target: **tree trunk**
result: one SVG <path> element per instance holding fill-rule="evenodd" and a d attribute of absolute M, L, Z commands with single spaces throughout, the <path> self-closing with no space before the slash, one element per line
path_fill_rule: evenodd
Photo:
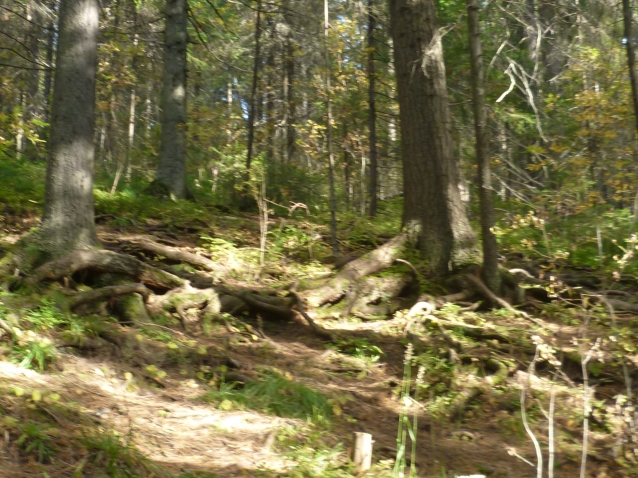
<path fill-rule="evenodd" d="M 374 0 L 369 0 L 368 5 L 368 71 L 367 69 L 369 90 L 368 92 L 369 114 L 369 136 L 370 158 L 370 174 L 369 193 L 370 199 L 369 216 L 374 218 L 377 213 L 378 168 L 377 155 L 376 112 L 375 93 L 375 38 L 374 31 L 376 27 L 376 23 L 373 10 Z"/>
<path fill-rule="evenodd" d="M 498 249 L 496 237 L 492 231 L 495 224 L 495 215 L 491 182 L 491 172 L 489 152 L 488 121 L 485 103 L 485 83 L 482 48 L 480 36 L 479 19 L 479 7 L 478 0 L 467 0 L 470 56 L 471 60 L 473 102 L 476 142 L 476 157 L 478 169 L 478 180 L 483 250 L 483 275 L 487 285 L 496 295 L 500 294 L 501 283 L 498 259 Z"/>
<path fill-rule="evenodd" d="M 94 226 L 94 211 L 93 190 L 95 81 L 97 60 L 98 13 L 99 9 L 97 0 L 62 0 L 60 8 L 59 32 L 57 46 L 57 65 L 53 93 L 49 150 L 49 160 L 47 166 L 45 204 L 40 234 L 41 249 L 46 260 L 56 258 L 76 249 L 88 249 L 98 244 Z"/>
<path fill-rule="evenodd" d="M 285 158 L 288 163 L 292 162 L 295 152 L 295 143 L 296 139 L 295 124 L 296 106 L 294 89 L 295 67 L 295 49 L 292 38 L 288 38 L 286 48 L 285 60 L 286 68 L 286 104 L 287 108 L 286 115 L 286 153 Z"/>
<path fill-rule="evenodd" d="M 187 0 L 167 0 L 165 9 L 166 19 L 164 38 L 164 70 L 161 119 L 162 129 L 159 163 L 155 178 L 167 187 L 172 197 L 179 199 L 187 196 L 186 182 L 186 125 L 187 121 L 186 100 L 187 42 Z"/>
<path fill-rule="evenodd" d="M 633 12 L 630 0 L 622 0 L 624 24 L 624 36 L 626 40 L 627 60 L 631 85 L 635 118 L 638 128 L 638 79 L 636 71 L 635 60 L 634 40 L 632 36 Z"/>
<path fill-rule="evenodd" d="M 477 255 L 476 242 L 458 188 L 459 173 L 453 158 L 451 119 L 447 97 L 446 78 L 441 39 L 433 0 L 390 0 L 391 28 L 395 52 L 395 66 L 399 99 L 404 183 L 404 219 L 406 224 L 413 223 L 421 229 L 419 247 L 428 261 L 432 272 L 439 275 L 447 274 L 452 268 L 475 260 Z"/>
<path fill-rule="evenodd" d="M 258 0 L 257 9 L 257 14 L 255 26 L 255 53 L 253 66 L 251 91 L 249 109 L 248 120 L 246 170 L 246 174 L 245 181 L 248 182 L 250 178 L 250 171 L 252 163 L 254 144 L 254 129 L 255 123 L 256 101 L 259 78 L 260 55 L 261 55 L 260 47 L 261 31 L 261 0 Z M 250 187 L 246 183 L 241 200 L 241 209 L 247 209 L 250 198 Z"/>
<path fill-rule="evenodd" d="M 329 180 L 330 202 L 330 225 L 332 249 L 333 255 L 336 257 L 339 253 L 337 240 L 336 217 L 335 169 L 335 165 L 332 141 L 332 116 L 331 93 L 331 76 L 329 52 L 328 46 L 329 26 L 329 15 L 328 0 L 324 0 L 324 50 L 326 73 L 326 97 L 327 119 L 327 136 L 329 163 Z"/>

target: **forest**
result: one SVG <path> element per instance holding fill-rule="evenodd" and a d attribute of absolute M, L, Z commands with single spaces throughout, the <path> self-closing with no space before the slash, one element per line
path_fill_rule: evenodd
<path fill-rule="evenodd" d="M 638 477 L 638 423 L 633 382 L 638 378 L 638 79 L 635 62 L 636 4 L 625 0 L 0 0 L 0 477 L 249 477 L 618 478 Z"/>

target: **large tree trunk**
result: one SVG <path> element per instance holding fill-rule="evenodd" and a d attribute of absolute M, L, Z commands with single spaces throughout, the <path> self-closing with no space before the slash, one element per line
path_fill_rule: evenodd
<path fill-rule="evenodd" d="M 488 286 L 494 293 L 500 294 L 501 283 L 498 259 L 498 249 L 496 237 L 492 231 L 495 224 L 495 215 L 491 182 L 491 173 L 489 153 L 489 139 L 487 125 L 488 120 L 485 102 L 485 82 L 482 50 L 479 25 L 479 7 L 478 0 L 467 0 L 470 56 L 471 60 L 473 105 L 475 122 L 476 152 L 477 165 L 483 251 L 483 275 Z"/>
<path fill-rule="evenodd" d="M 324 0 L 324 53 L 326 68 L 326 84 L 325 82 L 326 94 L 327 124 L 327 142 L 329 162 L 329 181 L 330 203 L 330 226 L 332 251 L 335 257 L 339 254 L 337 238 L 336 213 L 335 171 L 335 165 L 332 141 L 332 124 L 333 120 L 332 116 L 331 93 L 331 75 L 329 51 L 328 46 L 329 24 L 329 13 L 328 0 Z"/>
<path fill-rule="evenodd" d="M 167 0 L 165 9 L 166 21 L 164 40 L 164 72 L 161 115 L 162 133 L 158 168 L 156 174 L 156 179 L 167 187 L 172 197 L 177 198 L 185 198 L 187 194 L 186 183 L 186 125 L 187 121 L 186 100 L 187 40 L 187 0 Z"/>
<path fill-rule="evenodd" d="M 261 6 L 262 8 L 261 0 L 258 0 L 255 27 L 255 54 L 253 64 L 253 70 L 248 120 L 246 170 L 245 183 L 241 203 L 241 209 L 246 210 L 248 207 L 252 198 L 249 184 L 250 178 L 250 173 L 254 151 L 254 136 L 256 109 L 257 93 L 261 60 L 261 45 L 260 41 L 261 37 Z"/>
<path fill-rule="evenodd" d="M 57 46 L 57 66 L 53 94 L 49 148 L 49 159 L 47 167 L 45 203 L 40 236 L 40 249 L 44 253 L 43 260 L 60 257 L 72 250 L 92 248 L 97 242 L 94 225 L 93 178 L 94 148 L 93 144 L 97 39 L 98 31 L 98 0 L 62 0 L 60 9 L 59 32 Z"/>
<path fill-rule="evenodd" d="M 458 187 L 459 172 L 453 158 L 453 150 L 451 130 L 451 117 L 448 104 L 442 46 L 433 0 L 390 0 L 391 27 L 395 50 L 395 65 L 399 98 L 404 182 L 404 220 L 408 223 L 415 222 L 421 229 L 419 247 L 428 261 L 432 272 L 441 275 L 448 274 L 451 268 L 475 260 L 477 253 L 474 234 L 470 226 Z"/>
<path fill-rule="evenodd" d="M 634 41 L 632 34 L 633 14 L 631 2 L 630 0 L 622 0 L 624 25 L 624 35 L 626 40 L 627 60 L 631 85 L 635 119 L 638 126 L 638 77 L 636 72 Z"/>
<path fill-rule="evenodd" d="M 377 213 L 378 170 L 377 154 L 376 115 L 375 88 L 375 35 L 376 21 L 373 9 L 374 5 L 374 0 L 369 0 L 368 5 L 368 63 L 367 67 L 368 81 L 369 127 L 370 169 L 369 197 L 370 195 L 369 217 L 375 217 Z"/>

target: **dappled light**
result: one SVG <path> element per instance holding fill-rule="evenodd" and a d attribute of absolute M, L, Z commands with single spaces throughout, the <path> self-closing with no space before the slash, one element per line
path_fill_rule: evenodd
<path fill-rule="evenodd" d="M 632 1 L 476 0 L 249 0 L 3 0 L 0 4 L 0 477 L 100 478 L 635 478 L 638 474 L 638 417 L 635 384 L 638 367 L 638 75 L 635 63 L 635 6 Z"/>

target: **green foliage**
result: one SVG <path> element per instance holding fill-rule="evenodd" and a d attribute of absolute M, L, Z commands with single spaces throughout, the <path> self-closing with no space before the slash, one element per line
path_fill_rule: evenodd
<path fill-rule="evenodd" d="M 442 356 L 441 352 L 431 348 L 429 348 L 415 356 L 414 363 L 424 368 L 424 382 L 423 386 L 433 391 L 437 394 L 442 394 L 449 390 L 452 384 L 457 365 L 446 358 Z"/>
<path fill-rule="evenodd" d="M 51 299 L 45 298 L 41 300 L 40 305 L 34 309 L 29 310 L 25 315 L 23 320 L 31 324 L 32 327 L 36 330 L 43 330 L 52 329 L 61 325 L 69 323 L 69 315 L 61 311 Z"/>
<path fill-rule="evenodd" d="M 28 216 L 40 212 L 44 195 L 45 164 L 40 162 L 7 160 L 0 160 L 0 178 L 2 186 L 0 190 L 0 204 L 4 205 L 0 211 L 0 223 L 5 222 L 9 219 L 8 215 Z"/>
<path fill-rule="evenodd" d="M 47 461 L 55 454 L 55 447 L 50 435 L 49 427 L 29 420 L 27 423 L 19 426 L 19 430 L 21 434 L 17 440 L 18 446 L 27 453 L 32 453 L 36 455 L 40 463 Z"/>
<path fill-rule="evenodd" d="M 111 217 L 115 224 L 120 226 L 144 224 L 148 221 L 157 221 L 167 226 L 177 227 L 194 224 L 210 226 L 214 226 L 214 214 L 203 204 L 185 200 L 171 201 L 159 201 L 153 197 L 130 190 L 112 194 L 97 188 L 94 192 L 96 215 L 100 216 Z"/>
<path fill-rule="evenodd" d="M 233 384 L 221 383 L 219 390 L 208 392 L 202 399 L 223 409 L 230 409 L 236 407 L 259 410 L 279 416 L 284 417 L 324 420 L 332 415 L 332 408 L 330 400 L 324 395 L 304 385 L 273 371 L 267 371 L 260 380 L 250 381 L 244 387 L 240 388 Z"/>

